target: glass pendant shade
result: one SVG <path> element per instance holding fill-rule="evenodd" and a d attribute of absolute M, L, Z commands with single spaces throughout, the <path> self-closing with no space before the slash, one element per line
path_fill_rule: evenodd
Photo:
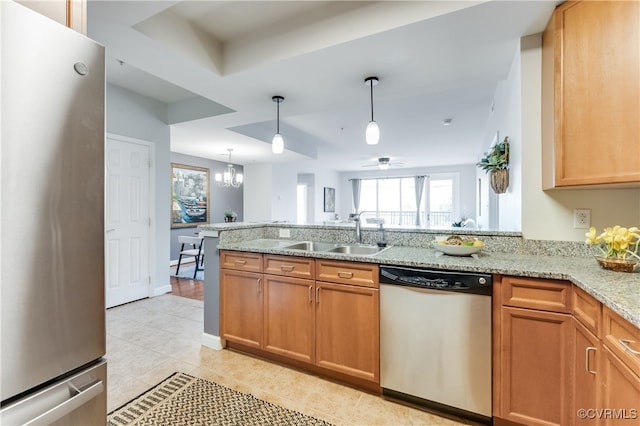
<path fill-rule="evenodd" d="M 284 143 L 282 135 L 280 133 L 276 133 L 273 138 L 272 143 L 272 152 L 276 154 L 282 154 L 284 149 Z"/>
<path fill-rule="evenodd" d="M 276 124 L 277 122 L 276 132 L 272 140 L 272 152 L 275 154 L 282 154 L 284 150 L 284 141 L 279 129 L 279 121 L 280 123 L 279 114 L 279 107 L 280 103 L 284 101 L 284 97 L 277 95 L 272 97 L 272 101 L 276 102 L 277 106 L 277 117 Z"/>
<path fill-rule="evenodd" d="M 243 183 L 243 173 L 242 175 L 241 173 L 236 175 L 236 180 L 239 184 Z"/>
<path fill-rule="evenodd" d="M 368 124 L 366 130 L 366 136 L 365 134 L 366 142 L 367 144 L 372 145 L 378 144 L 380 138 L 380 134 L 379 129 L 377 122 L 372 120 Z"/>

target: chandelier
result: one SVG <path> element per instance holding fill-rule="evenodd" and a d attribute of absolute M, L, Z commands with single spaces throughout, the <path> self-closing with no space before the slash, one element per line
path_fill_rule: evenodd
<path fill-rule="evenodd" d="M 227 167 L 223 173 L 215 173 L 215 180 L 219 186 L 224 187 L 228 187 L 239 188 L 243 181 L 243 173 L 236 173 L 235 169 L 231 163 L 231 154 L 234 149 L 227 149 L 229 152 L 229 162 L 227 165 Z"/>

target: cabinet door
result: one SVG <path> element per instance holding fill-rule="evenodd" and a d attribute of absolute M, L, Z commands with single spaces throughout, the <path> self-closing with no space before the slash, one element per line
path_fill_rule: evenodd
<path fill-rule="evenodd" d="M 231 270 L 220 269 L 220 309 L 221 337 L 227 340 L 256 348 L 260 348 L 262 344 L 263 306 L 262 283 L 262 274 Z"/>
<path fill-rule="evenodd" d="M 18 0 L 18 2 L 31 9 L 60 23 L 81 33 L 86 35 L 86 0 Z"/>
<path fill-rule="evenodd" d="M 503 307 L 501 311 L 502 342 L 502 351 L 500 373 L 500 418 L 519 423 L 531 425 L 565 425 L 570 423 L 570 406 L 569 401 L 570 391 L 571 315 L 517 308 Z"/>
<path fill-rule="evenodd" d="M 579 1 L 565 3 L 556 10 L 553 37 L 555 45 L 554 85 L 555 101 L 555 186 L 581 185 L 636 182 L 640 182 L 640 145 L 637 138 L 640 133 L 640 50 L 640 1 Z"/>
<path fill-rule="evenodd" d="M 599 393 L 601 377 L 601 372 L 598 371 L 599 361 L 601 357 L 601 348 L 599 340 L 583 325 L 576 319 L 572 318 L 573 348 L 572 388 L 574 392 L 574 396 L 572 404 L 571 415 L 576 425 L 594 425 L 598 424 L 597 419 L 590 416 L 582 419 L 578 414 L 578 410 L 583 409 L 587 410 L 599 408 Z"/>
<path fill-rule="evenodd" d="M 314 322 L 314 281 L 310 280 L 291 278 L 279 276 L 265 275 L 264 304 L 264 350 L 302 361 L 312 363 L 314 359 L 314 335 L 315 329 Z"/>
<path fill-rule="evenodd" d="M 605 425 L 638 425 L 640 421 L 640 377 L 635 374 L 613 353 L 607 347 L 603 347 L 603 358 L 602 369 L 603 377 L 602 402 L 601 406 L 603 409 L 600 413 L 601 422 Z"/>
<path fill-rule="evenodd" d="M 316 365 L 333 370 L 379 383 L 379 289 L 321 282 L 316 282 Z"/>

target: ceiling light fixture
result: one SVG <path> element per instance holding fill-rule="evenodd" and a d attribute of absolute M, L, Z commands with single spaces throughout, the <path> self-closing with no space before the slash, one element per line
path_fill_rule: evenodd
<path fill-rule="evenodd" d="M 223 173 L 215 173 L 215 180 L 219 186 L 228 187 L 239 188 L 243 181 L 243 173 L 236 173 L 235 169 L 231 163 L 231 154 L 234 149 L 227 149 L 229 152 L 229 162 L 226 169 Z"/>
<path fill-rule="evenodd" d="M 377 123 L 374 119 L 373 102 L 373 87 L 379 83 L 379 79 L 376 77 L 368 77 L 364 80 L 366 85 L 370 86 L 371 112 L 371 120 L 367 125 L 365 138 L 367 144 L 372 145 L 378 144 L 380 135 L 379 128 Z"/>
<path fill-rule="evenodd" d="M 284 97 L 280 96 L 273 96 L 272 101 L 277 103 L 277 129 L 275 134 L 272 140 L 272 152 L 275 154 L 282 154 L 284 149 L 284 143 L 282 135 L 280 134 L 279 125 L 279 107 L 280 103 L 284 101 Z"/>
<path fill-rule="evenodd" d="M 452 118 L 445 118 L 443 121 L 443 125 L 446 126 L 448 126 L 452 124 Z"/>
<path fill-rule="evenodd" d="M 386 170 L 389 168 L 390 164 L 390 158 L 388 157 L 382 157 L 378 159 L 378 166 L 380 170 Z"/>

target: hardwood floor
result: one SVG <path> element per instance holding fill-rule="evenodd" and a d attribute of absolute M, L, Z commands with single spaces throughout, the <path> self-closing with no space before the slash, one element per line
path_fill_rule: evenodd
<path fill-rule="evenodd" d="M 182 297 L 203 301 L 203 287 L 204 281 L 178 277 L 173 275 L 170 277 L 170 281 L 172 289 L 171 294 Z"/>

